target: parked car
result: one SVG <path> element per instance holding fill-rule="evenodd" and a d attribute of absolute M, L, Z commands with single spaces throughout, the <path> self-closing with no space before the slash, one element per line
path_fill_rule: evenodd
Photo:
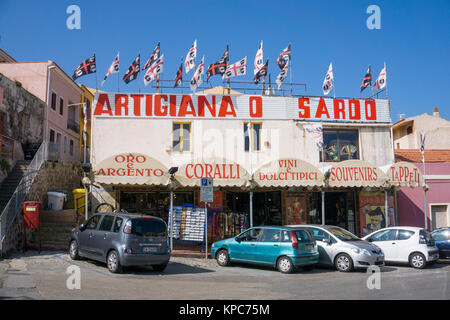
<path fill-rule="evenodd" d="M 122 267 L 131 266 L 140 266 L 151 265 L 155 271 L 163 271 L 166 267 L 170 258 L 167 227 L 166 223 L 161 219 L 157 217 L 125 213 L 104 213 L 94 215 L 84 223 L 72 230 L 70 237 L 69 248 L 69 252 L 71 259 L 75 260 L 84 257 L 106 263 L 110 272 L 117 273 L 122 271 Z"/>
<path fill-rule="evenodd" d="M 334 266 L 338 271 L 345 272 L 349 272 L 355 269 L 363 269 L 367 268 L 371 265 L 384 266 L 384 255 L 380 248 L 373 244 L 362 240 L 350 232 L 337 226 L 325 225 L 296 225 L 304 227 L 312 234 L 317 243 L 319 254 L 319 265 L 330 266 Z M 296 227 L 294 224 L 290 227 Z"/>
<path fill-rule="evenodd" d="M 424 268 L 428 264 L 433 264 L 438 260 L 439 256 L 438 248 L 434 244 L 434 242 L 431 237 L 430 233 L 422 228 L 414 227 L 405 227 L 394 227 L 384 228 L 374 232 L 364 237 L 363 239 L 373 243 L 380 247 L 384 253 L 386 262 L 403 263 L 408 263 L 412 267 L 420 269 Z"/>
<path fill-rule="evenodd" d="M 439 251 L 439 255 L 441 259 L 450 259 L 450 227 L 444 227 L 446 228 L 441 228 L 433 231 L 431 234 L 432 239 L 435 241 L 435 244 Z"/>
<path fill-rule="evenodd" d="M 220 266 L 226 266 L 233 262 L 243 262 L 275 266 L 281 273 L 290 273 L 297 267 L 301 267 L 307 270 L 311 269 L 317 264 L 319 255 L 317 249 L 314 239 L 306 229 L 300 228 L 293 228 L 277 226 L 263 226 L 249 228 L 234 238 L 230 238 L 215 242 L 212 245 L 211 254 L 217 261 Z"/>

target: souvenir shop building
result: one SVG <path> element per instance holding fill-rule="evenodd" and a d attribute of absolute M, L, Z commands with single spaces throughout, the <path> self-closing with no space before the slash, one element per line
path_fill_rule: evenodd
<path fill-rule="evenodd" d="M 392 167 L 394 161 L 390 125 L 389 102 L 384 100 L 302 97 L 284 97 L 245 95 L 190 95 L 97 93 L 94 101 L 92 129 L 92 161 L 95 182 L 103 187 L 94 194 L 98 202 L 109 202 L 116 208 L 168 218 L 171 191 L 176 209 L 185 213 L 204 206 L 200 201 L 200 178 L 205 177 L 214 178 L 214 202 L 209 204 L 208 215 L 209 240 L 214 240 L 233 235 L 252 225 L 277 225 L 311 223 L 322 223 L 323 215 L 327 224 L 339 225 L 359 235 L 385 226 L 386 220 L 385 210 L 390 207 L 388 218 L 390 224 L 395 224 L 393 180 L 404 181 L 409 185 L 419 178 L 413 176 L 414 168 L 406 170 Z M 323 150 L 318 149 L 316 131 L 320 124 L 323 131 Z"/>

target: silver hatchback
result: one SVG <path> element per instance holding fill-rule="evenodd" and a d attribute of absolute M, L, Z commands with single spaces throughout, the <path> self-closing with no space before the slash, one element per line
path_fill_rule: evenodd
<path fill-rule="evenodd" d="M 362 240 L 345 229 L 336 226 L 322 225 L 294 225 L 304 227 L 312 234 L 315 239 L 318 246 L 319 254 L 319 265 L 334 266 L 338 271 L 347 272 L 357 268 L 366 268 L 371 265 L 384 266 L 384 255 L 381 249 L 372 243 Z"/>
<path fill-rule="evenodd" d="M 136 214 L 120 213 L 104 213 L 94 215 L 84 223 L 72 230 L 69 243 L 69 251 L 70 257 L 74 260 L 84 257 L 106 263 L 109 270 L 114 273 L 121 272 L 123 266 L 144 266 L 151 265 L 155 271 L 163 271 L 169 262 L 170 256 L 167 227 L 165 221 L 157 217 Z"/>

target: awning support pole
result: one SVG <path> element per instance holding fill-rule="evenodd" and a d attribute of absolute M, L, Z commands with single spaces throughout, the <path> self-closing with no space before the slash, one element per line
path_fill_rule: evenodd
<path fill-rule="evenodd" d="M 322 225 L 325 225 L 325 191 L 323 188 L 321 192 L 322 198 L 321 204 L 322 208 Z"/>
<path fill-rule="evenodd" d="M 169 219 L 170 227 L 170 250 L 172 253 L 173 249 L 173 188 L 172 183 L 171 181 L 170 196 L 170 215 Z"/>
<path fill-rule="evenodd" d="M 253 227 L 253 191 L 251 188 L 250 192 L 250 196 L 249 198 L 250 204 L 249 202 L 250 208 L 250 227 Z"/>
<path fill-rule="evenodd" d="M 389 190 L 385 189 L 385 218 L 386 216 L 385 227 L 388 228 L 389 226 L 389 218 L 388 201 L 388 191 Z"/>

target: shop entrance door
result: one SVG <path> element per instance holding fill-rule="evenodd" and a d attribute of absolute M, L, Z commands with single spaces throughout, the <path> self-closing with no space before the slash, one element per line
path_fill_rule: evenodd
<path fill-rule="evenodd" d="M 253 222 L 254 226 L 263 225 L 282 225 L 282 219 L 281 196 L 281 192 L 254 192 L 253 217 Z"/>
<path fill-rule="evenodd" d="M 355 223 L 354 192 L 327 192 L 325 195 L 325 224 L 330 225 L 338 226 L 347 230 L 353 233 L 356 233 Z"/>

